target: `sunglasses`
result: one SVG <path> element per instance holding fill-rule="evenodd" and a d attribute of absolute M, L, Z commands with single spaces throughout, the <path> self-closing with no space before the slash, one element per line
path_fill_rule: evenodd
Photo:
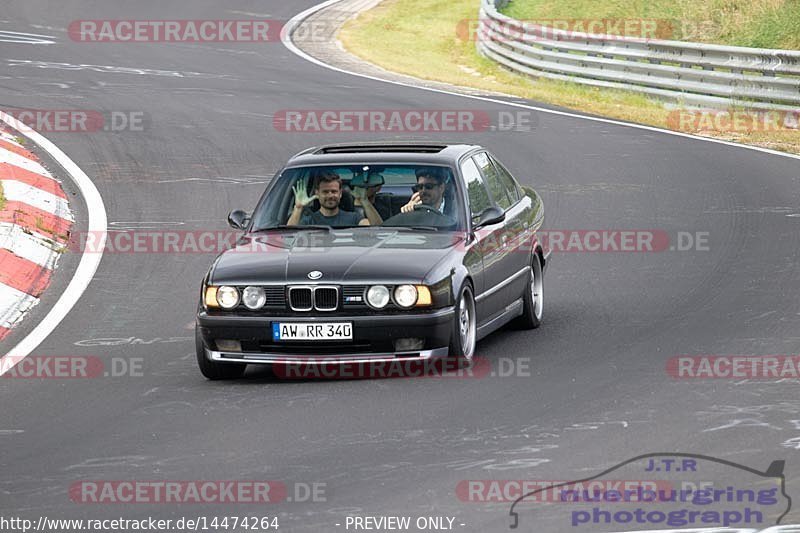
<path fill-rule="evenodd" d="M 439 184 L 425 183 L 423 184 L 418 184 L 413 187 L 414 192 L 415 191 L 426 190 L 432 190 L 440 186 Z"/>

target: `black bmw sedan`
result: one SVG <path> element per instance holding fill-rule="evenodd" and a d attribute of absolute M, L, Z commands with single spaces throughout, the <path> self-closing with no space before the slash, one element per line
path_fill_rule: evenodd
<path fill-rule="evenodd" d="M 294 156 L 269 184 L 252 214 L 237 209 L 229 214 L 229 225 L 244 232 L 234 246 L 217 257 L 204 278 L 196 322 L 197 361 L 204 376 L 214 380 L 240 377 L 248 364 L 323 364 L 356 362 L 419 361 L 452 356 L 468 362 L 473 358 L 477 340 L 510 322 L 528 330 L 540 326 L 543 308 L 543 276 L 548 258 L 537 235 L 545 217 L 541 200 L 534 190 L 522 186 L 488 150 L 476 145 L 392 142 L 331 145 L 309 149 Z"/>

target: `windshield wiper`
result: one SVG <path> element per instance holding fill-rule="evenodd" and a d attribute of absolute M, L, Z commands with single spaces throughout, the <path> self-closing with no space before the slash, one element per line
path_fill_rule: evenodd
<path fill-rule="evenodd" d="M 251 231 L 251 233 L 257 233 L 269 231 L 280 230 L 324 230 L 330 232 L 334 230 L 331 226 L 323 225 L 283 225 L 279 225 L 266 227 Z"/>

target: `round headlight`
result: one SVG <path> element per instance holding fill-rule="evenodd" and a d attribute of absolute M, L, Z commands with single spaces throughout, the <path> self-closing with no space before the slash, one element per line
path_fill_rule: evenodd
<path fill-rule="evenodd" d="M 266 294 L 263 288 L 259 287 L 249 286 L 243 290 L 242 297 L 242 301 L 248 309 L 255 310 L 262 308 L 266 302 Z"/>
<path fill-rule="evenodd" d="M 369 288 L 367 292 L 367 300 L 370 305 L 375 308 L 380 309 L 386 306 L 390 300 L 390 293 L 387 287 L 381 285 L 377 285 Z"/>
<path fill-rule="evenodd" d="M 396 287 L 394 294 L 395 301 L 400 307 L 409 308 L 416 304 L 418 295 L 416 287 L 412 285 L 401 285 Z"/>
<path fill-rule="evenodd" d="M 221 307 L 227 309 L 231 309 L 237 306 L 239 302 L 239 292 L 235 287 L 227 286 L 221 286 L 217 292 L 217 300 Z"/>

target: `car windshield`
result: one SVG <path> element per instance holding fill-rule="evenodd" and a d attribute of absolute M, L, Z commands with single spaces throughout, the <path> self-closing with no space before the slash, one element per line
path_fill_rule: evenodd
<path fill-rule="evenodd" d="M 261 200 L 254 213 L 252 231 L 262 231 L 270 229 L 302 228 L 317 229 L 321 227 L 342 228 L 357 228 L 371 226 L 407 228 L 416 231 L 449 231 L 462 230 L 465 225 L 464 209 L 458 193 L 453 172 L 449 167 L 432 165 L 384 165 L 362 164 L 361 165 L 300 167 L 286 169 L 276 177 L 277 182 Z"/>

